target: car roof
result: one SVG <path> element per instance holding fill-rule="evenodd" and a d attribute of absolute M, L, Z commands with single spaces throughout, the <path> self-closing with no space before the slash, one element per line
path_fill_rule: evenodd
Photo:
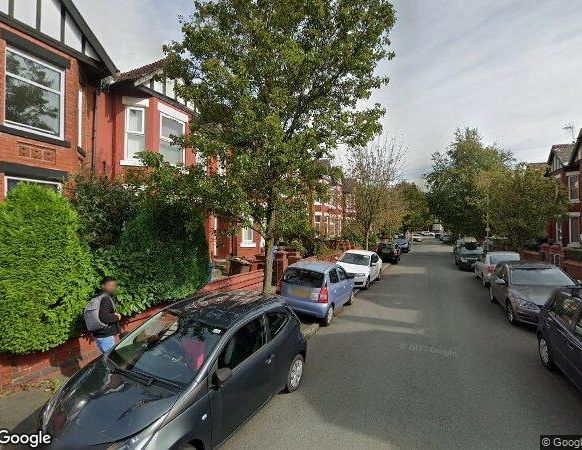
<path fill-rule="evenodd" d="M 309 260 L 301 260 L 287 267 L 290 268 L 298 268 L 320 272 L 324 272 L 330 269 L 336 265 L 335 263 L 325 261 Z"/>
<path fill-rule="evenodd" d="M 224 329 L 228 329 L 240 320 L 254 313 L 264 309 L 266 310 L 276 306 L 283 306 L 284 304 L 281 298 L 275 295 L 268 295 L 255 291 L 234 291 L 230 292 L 215 292 L 204 294 L 200 294 L 181 300 L 167 308 L 172 311 L 186 315 L 208 325 Z"/>
<path fill-rule="evenodd" d="M 375 253 L 375 252 L 367 250 L 359 250 L 353 249 L 355 250 L 349 250 L 345 251 L 345 253 L 354 254 L 358 254 L 363 255 L 370 256 Z"/>
<path fill-rule="evenodd" d="M 537 261 L 526 260 L 514 261 L 501 262 L 506 265 L 510 268 L 524 268 L 533 269 L 538 268 L 542 269 L 553 268 L 557 268 L 557 267 L 549 263 Z"/>

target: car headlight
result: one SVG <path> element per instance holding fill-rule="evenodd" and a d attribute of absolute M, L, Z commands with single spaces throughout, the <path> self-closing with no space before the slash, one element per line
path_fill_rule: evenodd
<path fill-rule="evenodd" d="M 357 273 L 353 275 L 356 277 L 362 277 L 366 276 L 366 273 Z"/>
<path fill-rule="evenodd" d="M 164 415 L 151 424 L 143 430 L 135 435 L 125 440 L 114 443 L 107 448 L 107 450 L 140 450 L 144 449 L 157 429 L 163 422 L 166 416 L 165 413 Z"/>
<path fill-rule="evenodd" d="M 521 308 L 533 310 L 537 310 L 540 308 L 534 303 L 521 298 L 517 298 L 516 301 L 516 302 Z"/>

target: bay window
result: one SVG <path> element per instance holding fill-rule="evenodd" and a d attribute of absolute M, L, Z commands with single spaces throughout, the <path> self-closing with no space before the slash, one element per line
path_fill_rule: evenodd
<path fill-rule="evenodd" d="M 145 150 L 145 111 L 143 108 L 129 107 L 126 110 L 125 132 L 126 130 L 125 149 L 125 158 L 128 160 L 137 160 L 136 152 L 137 153 Z"/>
<path fill-rule="evenodd" d="M 5 125 L 31 132 L 52 137 L 63 138 L 64 124 L 63 118 L 64 106 L 64 71 L 45 62 L 7 46 L 6 53 L 6 74 L 5 83 L 6 87 L 5 104 Z"/>
<path fill-rule="evenodd" d="M 176 165 L 185 163 L 184 156 L 184 150 L 179 146 L 174 144 L 172 140 L 172 136 L 178 137 L 183 135 L 185 130 L 185 123 L 169 116 L 161 113 L 160 148 L 160 153 L 166 162 Z"/>

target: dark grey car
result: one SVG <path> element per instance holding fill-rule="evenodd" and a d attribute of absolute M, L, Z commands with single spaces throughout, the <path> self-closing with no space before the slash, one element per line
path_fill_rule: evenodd
<path fill-rule="evenodd" d="M 566 286 L 574 286 L 578 284 L 558 267 L 542 262 L 520 261 L 498 263 L 490 279 L 489 295 L 492 302 L 497 302 L 505 309 L 507 320 L 514 325 L 522 322 L 537 325 L 540 308 L 544 305 L 554 290 L 559 287 Z"/>
<path fill-rule="evenodd" d="M 302 378 L 307 345 L 295 315 L 278 297 L 246 292 L 229 293 L 215 293 L 183 300 L 161 311 L 123 339 L 115 348 L 76 373 L 49 401 L 41 411 L 41 429 L 53 437 L 51 448 L 78 449 L 88 448 L 114 450 L 176 449 L 185 446 L 208 449 L 220 445 L 273 396 L 283 389 L 293 391 L 298 388 Z"/>
<path fill-rule="evenodd" d="M 540 311 L 537 332 L 539 353 L 542 364 L 549 369 L 559 368 L 578 389 L 582 391 L 582 294 L 581 288 L 557 289 Z"/>

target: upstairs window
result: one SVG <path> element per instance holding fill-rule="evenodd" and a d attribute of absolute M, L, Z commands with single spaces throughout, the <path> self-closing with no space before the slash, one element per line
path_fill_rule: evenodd
<path fill-rule="evenodd" d="M 131 160 L 136 160 L 137 158 L 136 154 L 144 150 L 145 148 L 145 110 L 142 108 L 128 107 L 126 110 L 126 159 Z"/>
<path fill-rule="evenodd" d="M 184 150 L 173 143 L 172 136 L 178 137 L 184 135 L 185 123 L 176 119 L 170 117 L 161 113 L 160 149 L 160 154 L 162 154 L 165 161 L 173 165 L 184 164 Z"/>
<path fill-rule="evenodd" d="M 11 48 L 6 49 L 6 86 L 5 109 L 5 125 L 43 135 L 52 137 L 63 138 L 64 83 L 64 71 L 40 60 L 27 55 Z"/>
<path fill-rule="evenodd" d="M 579 175 L 571 175 L 569 176 L 568 177 L 568 183 L 569 199 L 572 201 L 579 200 Z"/>

